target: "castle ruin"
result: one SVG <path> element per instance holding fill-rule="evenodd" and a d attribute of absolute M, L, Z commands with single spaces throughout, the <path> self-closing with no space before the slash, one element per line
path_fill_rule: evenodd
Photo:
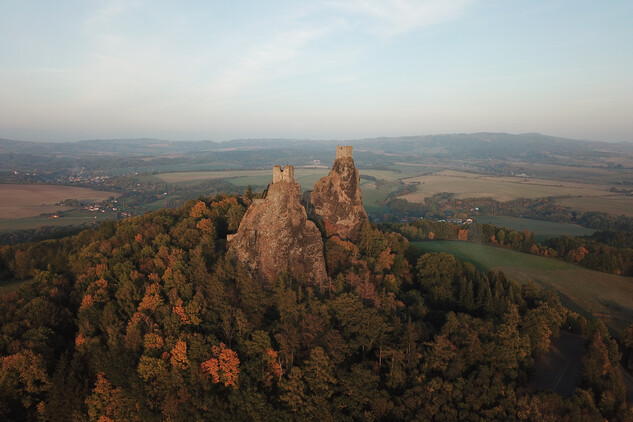
<path fill-rule="evenodd" d="M 337 145 L 336 154 L 336 159 L 348 157 L 353 159 L 353 146 L 345 146 Z"/>
<path fill-rule="evenodd" d="M 273 179 L 260 198 L 254 198 L 251 204 L 246 211 L 235 234 L 227 236 L 228 246 L 237 259 L 246 265 L 255 277 L 266 283 L 271 283 L 280 273 L 287 273 L 306 284 L 323 287 L 328 280 L 323 251 L 324 247 L 321 233 L 313 221 L 307 220 L 307 215 L 301 200 L 301 187 L 294 179 L 294 167 L 289 165 L 283 166 L 275 165 L 273 169 Z"/>
<path fill-rule="evenodd" d="M 294 166 L 287 165 L 282 168 L 282 167 L 276 164 L 273 168 L 273 184 L 282 181 L 286 181 L 290 182 L 294 181 Z"/>
<path fill-rule="evenodd" d="M 336 236 L 343 240 L 359 241 L 361 229 L 368 218 L 362 202 L 362 193 L 360 189 L 360 176 L 355 166 L 353 156 L 353 147 L 338 145 L 336 149 L 336 158 L 328 175 L 321 178 L 315 185 L 307 200 L 311 204 L 306 207 L 313 218 L 323 221 L 326 237 Z"/>

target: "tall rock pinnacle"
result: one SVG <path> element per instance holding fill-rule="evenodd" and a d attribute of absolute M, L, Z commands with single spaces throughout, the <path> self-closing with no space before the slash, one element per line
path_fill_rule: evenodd
<path fill-rule="evenodd" d="M 342 239 L 355 241 L 359 240 L 361 227 L 368 218 L 362 202 L 362 197 L 359 174 L 354 164 L 352 146 L 337 146 L 336 157 L 332 169 L 328 175 L 323 177 L 316 183 L 310 196 L 311 212 L 324 222 L 325 230 L 328 237 L 336 235 Z"/>
<path fill-rule="evenodd" d="M 322 286 L 327 280 L 321 233 L 313 222 L 308 220 L 305 209 L 301 202 L 301 187 L 294 179 L 294 166 L 274 166 L 273 171 L 273 180 L 262 199 L 255 199 L 246 212 L 235 235 L 229 237 L 229 249 L 235 253 L 240 261 L 244 262 L 256 277 L 269 281 L 281 273 L 286 272 L 307 284 Z"/>

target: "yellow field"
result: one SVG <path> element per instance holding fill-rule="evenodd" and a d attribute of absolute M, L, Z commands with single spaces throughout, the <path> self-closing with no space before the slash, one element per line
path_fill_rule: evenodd
<path fill-rule="evenodd" d="M 453 193 L 459 198 L 467 198 L 490 197 L 500 201 L 506 201 L 523 197 L 528 198 L 535 198 L 549 196 L 601 196 L 609 194 L 607 186 L 596 184 L 585 184 L 572 182 L 521 177 L 501 177 L 448 170 L 444 170 L 430 175 L 404 179 L 404 183 L 419 183 L 418 191 L 401 197 L 411 202 L 423 202 L 425 198 L 441 192 L 448 192 Z"/>
<path fill-rule="evenodd" d="M 89 200 L 93 200 L 97 201 L 104 200 L 112 196 L 117 197 L 117 194 L 110 192 L 98 191 L 88 188 L 51 185 L 28 185 L 0 184 L 0 218 L 5 219 L 13 219 L 33 217 L 45 213 L 53 213 L 66 210 L 69 207 L 58 206 L 54 204 L 66 199 Z"/>

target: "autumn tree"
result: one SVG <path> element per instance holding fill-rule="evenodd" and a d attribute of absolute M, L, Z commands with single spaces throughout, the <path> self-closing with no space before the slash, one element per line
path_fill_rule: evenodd
<path fill-rule="evenodd" d="M 201 363 L 201 372 L 209 377 L 214 384 L 221 383 L 226 387 L 238 388 L 238 377 L 240 370 L 240 362 L 236 352 L 226 347 L 223 342 L 218 346 L 213 346 L 211 351 L 213 357 Z"/>
<path fill-rule="evenodd" d="M 29 350 L 25 350 L 14 354 L 0 358 L 0 414 L 7 420 L 30 419 L 37 419 L 37 414 L 43 412 L 45 394 L 50 387 L 50 383 L 43 359 Z"/>

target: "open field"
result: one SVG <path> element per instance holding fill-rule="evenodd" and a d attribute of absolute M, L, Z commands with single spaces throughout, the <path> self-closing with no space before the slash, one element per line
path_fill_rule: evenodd
<path fill-rule="evenodd" d="M 99 212 L 92 212 L 81 210 L 72 210 L 64 212 L 59 218 L 54 219 L 46 215 L 20 219 L 0 219 L 0 234 L 25 229 L 32 229 L 44 226 L 78 226 L 84 224 L 90 224 L 95 222 L 99 222 L 107 220 L 116 219 L 116 215 L 112 212 L 101 213 Z"/>
<path fill-rule="evenodd" d="M 503 216 L 479 216 L 474 219 L 480 223 L 488 223 L 500 227 L 505 227 L 517 230 L 528 230 L 533 233 L 537 241 L 541 242 L 549 237 L 564 235 L 573 236 L 582 236 L 594 234 L 595 230 L 583 227 L 578 225 L 565 223 L 560 223 L 538 220 L 522 218 Z"/>
<path fill-rule="evenodd" d="M 428 241 L 412 243 L 426 252 L 445 252 L 455 255 L 458 259 L 472 263 L 481 270 L 503 271 L 508 277 L 525 284 L 531 280 L 543 287 L 556 289 L 559 293 L 563 304 L 572 310 L 587 316 L 599 317 L 616 333 L 620 333 L 633 322 L 633 278 L 613 275 L 582 268 L 565 262 L 543 257 L 531 255 L 486 245 L 455 241 Z"/>
<path fill-rule="evenodd" d="M 164 173 L 158 174 L 155 176 L 167 183 L 198 182 L 205 180 L 221 178 L 249 177 L 252 176 L 264 176 L 268 175 L 272 179 L 272 170 L 237 170 L 235 171 L 216 171 L 186 172 Z"/>
<path fill-rule="evenodd" d="M 377 179 L 382 179 L 391 182 L 406 178 L 409 178 L 414 176 L 418 176 L 429 172 L 428 168 L 410 167 L 398 167 L 397 171 L 391 170 L 385 170 L 363 169 L 359 170 L 360 175 L 364 175 L 374 177 Z"/>
<path fill-rule="evenodd" d="M 261 177 L 272 178 L 272 169 L 258 169 L 254 170 L 238 170 L 216 171 L 162 173 L 152 176 L 168 183 L 176 183 L 207 180 L 216 178 L 231 179 L 251 177 Z M 411 177 L 414 175 L 424 173 L 424 171 L 414 167 L 412 168 L 405 168 L 401 171 L 385 170 L 375 170 L 371 169 L 363 170 L 359 170 L 360 175 L 366 175 L 389 181 L 394 181 L 406 177 Z M 298 180 L 305 177 L 318 175 L 317 179 L 329 173 L 330 168 L 299 168 L 295 167 L 295 179 Z"/>
<path fill-rule="evenodd" d="M 223 179 L 236 186 L 243 188 L 250 186 L 266 186 L 272 178 L 272 170 L 265 170 L 242 170 L 228 171 L 163 173 L 152 176 L 142 176 L 169 183 L 194 185 L 208 179 Z M 399 179 L 422 173 L 416 167 L 402 171 L 380 170 L 359 170 L 360 174 L 369 176 L 388 181 L 379 188 L 374 182 L 361 178 L 361 186 L 364 204 L 369 207 L 374 207 L 376 202 L 382 201 L 391 192 L 397 188 Z M 303 190 L 310 190 L 319 179 L 329 173 L 330 168 L 295 168 L 295 180 L 301 185 Z"/>
<path fill-rule="evenodd" d="M 232 168 L 239 169 L 244 168 L 241 165 L 229 162 L 220 162 L 212 161 L 201 164 L 184 163 L 174 164 L 161 164 L 151 162 L 162 157 L 152 157 L 146 166 L 140 166 L 116 168 L 107 169 L 111 174 L 118 175 L 128 175 L 132 173 L 143 173 L 160 172 L 164 174 L 171 172 L 195 172 L 193 171 L 205 172 L 210 171 L 232 169 Z"/>
<path fill-rule="evenodd" d="M 385 207 L 379 203 L 385 199 L 389 192 L 388 188 L 383 188 L 379 189 L 374 182 L 361 180 L 360 186 L 361 186 L 363 204 L 365 207 L 367 212 L 371 212 L 379 208 Z"/>
<path fill-rule="evenodd" d="M 5 219 L 19 219 L 37 216 L 46 213 L 52 213 L 69 209 L 70 208 L 54 205 L 66 199 L 89 200 L 99 201 L 118 196 L 117 194 L 111 192 L 99 191 L 87 188 L 53 185 L 28 185 L 0 184 L 0 197 L 2 200 L 0 203 L 0 218 Z"/>
<path fill-rule="evenodd" d="M 526 173 L 530 176 L 541 179 L 550 179 L 575 182 L 612 185 L 623 180 L 629 180 L 633 179 L 633 168 L 633 160 L 629 157 L 610 156 L 609 161 L 621 164 L 630 168 L 619 169 L 600 167 L 591 167 L 597 163 L 588 163 L 586 167 L 554 165 L 554 164 L 520 162 L 513 162 L 513 167 L 523 168 Z"/>
<path fill-rule="evenodd" d="M 443 170 L 433 174 L 405 179 L 404 183 L 419 183 L 418 191 L 401 197 L 411 202 L 424 202 L 425 198 L 441 192 L 448 192 L 453 193 L 459 198 L 491 197 L 500 201 L 506 201 L 523 197 L 528 198 L 534 198 L 550 196 L 599 196 L 608 194 L 608 186 L 596 184 L 584 184 L 573 182 L 529 178 L 525 177 L 508 177 L 494 176 L 448 170 Z"/>
<path fill-rule="evenodd" d="M 586 197 L 562 198 L 555 202 L 579 211 L 598 211 L 616 215 L 620 215 L 633 216 L 633 195 L 626 195 L 608 194 L 610 195 Z"/>
<path fill-rule="evenodd" d="M 264 170 L 243 170 L 227 171 L 164 173 L 154 176 L 167 183 L 190 184 L 195 184 L 206 180 L 215 179 L 224 179 L 231 184 L 242 187 L 267 185 L 272 180 L 272 169 Z M 312 168 L 295 168 L 295 180 L 302 185 L 302 189 L 311 189 L 317 180 L 328 173 L 330 169 Z"/>

